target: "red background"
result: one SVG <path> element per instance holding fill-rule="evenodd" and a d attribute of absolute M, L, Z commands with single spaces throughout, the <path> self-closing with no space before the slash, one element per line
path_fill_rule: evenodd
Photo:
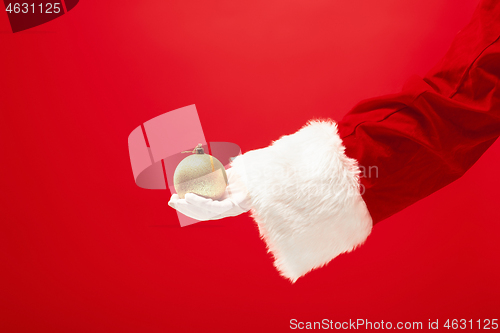
<path fill-rule="evenodd" d="M 313 116 L 339 119 L 359 100 L 398 91 L 411 74 L 423 75 L 443 56 L 455 34 L 469 21 L 478 0 L 356 0 L 152 1 L 84 1 L 60 18 L 25 32 L 11 34 L 6 13 L 0 13 L 0 154 L 1 158 L 0 293 L 0 332 L 231 332 L 288 331 L 290 318 L 306 321 L 328 318 L 337 321 L 361 318 L 377 321 L 401 321 L 498 318 L 500 312 L 499 219 L 498 202 L 500 147 L 497 142 L 462 179 L 376 226 L 365 245 L 300 279 L 294 286 L 277 274 L 254 223 L 248 215 L 179 228 L 175 212 L 167 204 L 169 192 L 139 189 L 134 183 L 127 148 L 127 135 L 141 123 L 165 112 L 195 103 L 208 141 L 236 142 L 244 151 L 265 146 L 282 135 L 294 132 Z"/>

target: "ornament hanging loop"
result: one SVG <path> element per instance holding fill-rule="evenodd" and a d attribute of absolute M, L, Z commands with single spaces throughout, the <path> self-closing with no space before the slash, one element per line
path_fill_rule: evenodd
<path fill-rule="evenodd" d="M 202 148 L 202 144 L 200 143 L 191 151 L 184 151 L 180 153 L 187 153 L 200 154 L 204 154 L 204 149 Z"/>

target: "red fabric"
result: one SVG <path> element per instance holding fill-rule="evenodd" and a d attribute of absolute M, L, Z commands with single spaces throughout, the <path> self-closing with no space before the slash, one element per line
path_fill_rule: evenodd
<path fill-rule="evenodd" d="M 494 142 L 500 134 L 500 1 L 489 0 L 481 2 L 469 25 L 458 34 L 442 61 L 423 78 L 415 77 L 411 78 L 400 93 L 364 101 L 357 105 L 339 123 L 339 132 L 344 141 L 347 155 L 358 160 L 362 168 L 362 188 L 363 196 L 375 224 L 447 185 L 462 176 Z"/>

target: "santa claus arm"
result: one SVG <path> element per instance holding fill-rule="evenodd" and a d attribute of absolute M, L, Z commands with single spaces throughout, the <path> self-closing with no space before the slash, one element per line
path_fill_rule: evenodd
<path fill-rule="evenodd" d="M 500 134 L 500 1 L 483 1 L 475 12 L 469 25 L 457 35 L 450 49 L 440 63 L 422 79 L 417 77 L 411 79 L 400 94 L 368 100 L 356 106 L 339 124 L 340 134 L 346 147 L 346 154 L 357 160 L 364 172 L 361 180 L 364 199 L 375 224 L 454 181 L 464 174 L 496 139 Z"/>

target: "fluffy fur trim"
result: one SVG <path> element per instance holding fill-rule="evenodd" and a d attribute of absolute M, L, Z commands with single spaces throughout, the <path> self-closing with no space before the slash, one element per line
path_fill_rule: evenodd
<path fill-rule="evenodd" d="M 275 259 L 274 265 L 283 276 L 294 282 L 300 277 L 315 268 L 321 267 L 340 254 L 352 250 L 364 242 L 372 230 L 372 219 L 360 194 L 359 183 L 359 169 L 356 161 L 347 157 L 335 123 L 330 121 L 312 121 L 294 134 L 282 137 L 267 148 L 247 152 L 232 162 L 233 171 L 239 173 L 245 183 L 251 198 L 252 216 L 257 223 L 261 236 Z"/>

